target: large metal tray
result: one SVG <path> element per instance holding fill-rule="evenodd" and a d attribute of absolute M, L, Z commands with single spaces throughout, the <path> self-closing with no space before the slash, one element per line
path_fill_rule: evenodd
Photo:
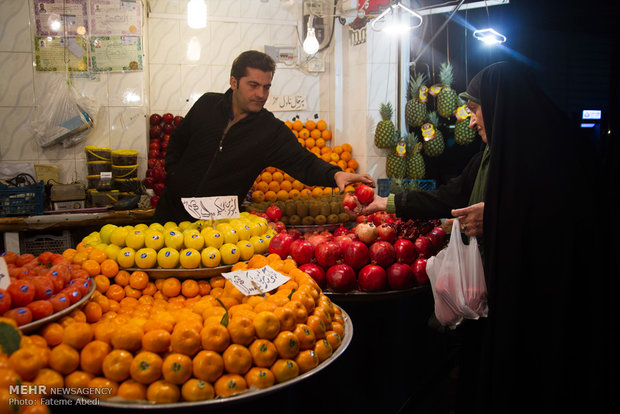
<path fill-rule="evenodd" d="M 183 402 L 160 404 L 152 403 L 144 401 L 134 402 L 115 397 L 108 399 L 98 399 L 98 406 L 129 410 L 157 410 L 186 409 L 200 407 L 219 407 L 243 401 L 247 401 L 279 391 L 292 386 L 308 378 L 327 367 L 342 355 L 351 342 L 353 335 L 353 327 L 351 319 L 345 311 L 341 309 L 345 322 L 345 335 L 339 348 L 327 359 L 321 363 L 315 368 L 288 381 L 283 383 L 277 384 L 265 389 L 250 389 L 242 393 L 228 397 L 194 402 Z M 65 398 L 76 400 L 85 397 L 81 396 L 64 395 Z"/>
<path fill-rule="evenodd" d="M 232 265 L 217 266 L 219 267 L 207 268 L 183 269 L 157 269 L 153 268 L 149 269 L 133 268 L 129 268 L 123 269 L 130 272 L 137 271 L 145 271 L 151 278 L 155 279 L 173 277 L 180 279 L 207 279 L 219 275 L 224 272 L 230 272 Z"/>
<path fill-rule="evenodd" d="M 419 286 L 415 286 L 409 289 L 397 290 L 390 290 L 378 292 L 366 292 L 358 290 L 354 290 L 346 292 L 335 292 L 324 288 L 323 293 L 336 303 L 345 302 L 368 302 L 386 300 L 415 295 L 424 292 L 430 291 L 430 284 Z"/>

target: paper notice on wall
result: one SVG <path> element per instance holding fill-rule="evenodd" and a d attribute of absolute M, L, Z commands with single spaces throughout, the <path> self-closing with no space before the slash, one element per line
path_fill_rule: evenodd
<path fill-rule="evenodd" d="M 266 109 L 272 112 L 291 111 L 298 111 L 306 109 L 306 97 L 302 95 L 271 95 L 265 105 L 265 109 Z"/>
<path fill-rule="evenodd" d="M 240 218 L 238 200 L 238 196 L 214 196 L 210 197 L 181 198 L 182 203 L 186 211 L 194 218 L 198 220 L 212 220 L 225 219 Z"/>
<path fill-rule="evenodd" d="M 246 296 L 263 294 L 272 290 L 287 282 L 290 278 L 274 270 L 268 265 L 258 269 L 242 270 L 232 272 L 222 273 L 222 276 L 231 282 L 239 290 Z"/>

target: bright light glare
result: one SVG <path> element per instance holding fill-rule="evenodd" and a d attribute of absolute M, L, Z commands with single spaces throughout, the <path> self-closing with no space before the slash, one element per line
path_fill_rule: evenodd
<path fill-rule="evenodd" d="M 483 42 L 488 45 L 499 44 L 503 43 L 507 40 L 506 36 L 505 36 L 491 28 L 483 29 L 474 31 L 473 36 L 477 39 Z"/>
<path fill-rule="evenodd" d="M 187 47 L 187 51 L 186 54 L 187 60 L 192 61 L 197 61 L 200 59 L 201 53 L 201 46 L 200 42 L 198 38 L 194 36 L 190 40 Z"/>
<path fill-rule="evenodd" d="M 308 28 L 307 36 L 303 44 L 303 48 L 306 54 L 311 55 L 317 53 L 319 49 L 319 43 L 316 37 L 315 33 L 315 29 L 311 27 Z"/>
<path fill-rule="evenodd" d="M 207 8 L 204 0 L 190 0 L 187 6 L 187 12 L 188 26 L 191 28 L 197 29 L 206 27 L 207 21 Z"/>

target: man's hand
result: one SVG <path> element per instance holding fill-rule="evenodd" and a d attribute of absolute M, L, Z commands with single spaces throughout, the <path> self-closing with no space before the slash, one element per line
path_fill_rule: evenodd
<path fill-rule="evenodd" d="M 335 173 L 334 178 L 339 189 L 343 193 L 346 186 L 352 184 L 359 182 L 370 186 L 371 187 L 376 187 L 375 182 L 369 174 L 363 174 L 351 173 L 343 171 L 338 171 L 340 172 Z"/>
<path fill-rule="evenodd" d="M 375 194 L 374 199 L 370 204 L 364 206 L 356 199 L 357 206 L 353 211 L 345 207 L 345 212 L 351 216 L 356 217 L 360 215 L 368 215 L 378 211 L 385 211 L 387 207 L 387 197 L 381 197 Z"/>
<path fill-rule="evenodd" d="M 483 224 L 484 202 L 481 202 L 465 208 L 458 209 L 454 209 L 451 211 L 452 215 L 458 218 L 461 226 L 461 231 L 465 233 L 468 237 L 483 235 Z M 452 220 L 447 220 L 445 224 L 451 224 Z"/>

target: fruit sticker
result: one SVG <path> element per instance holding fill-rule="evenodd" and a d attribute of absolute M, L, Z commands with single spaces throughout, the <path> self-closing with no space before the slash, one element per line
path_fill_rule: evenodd
<path fill-rule="evenodd" d="M 425 124 L 421 126 L 422 135 L 425 141 L 429 141 L 434 138 L 436 137 L 435 127 L 430 123 L 425 123 Z"/>
<path fill-rule="evenodd" d="M 428 97 L 429 89 L 426 85 L 421 85 L 418 91 L 418 100 L 421 102 L 426 102 L 428 101 Z"/>
<path fill-rule="evenodd" d="M 233 195 L 229 196 L 197 197 L 183 198 L 181 200 L 185 209 L 193 218 L 198 219 L 211 220 L 240 218 L 240 215 L 237 196 Z"/>
<path fill-rule="evenodd" d="M 402 140 L 398 142 L 396 148 L 396 155 L 400 157 L 405 157 L 406 155 L 406 142 L 403 140 Z"/>
<path fill-rule="evenodd" d="M 256 269 L 233 271 L 235 272 L 222 273 L 222 276 L 228 280 L 246 296 L 257 295 L 261 295 L 276 288 L 290 280 L 291 279 L 267 265 L 261 268 Z"/>
<path fill-rule="evenodd" d="M 438 84 L 431 86 L 428 92 L 431 95 L 435 97 L 436 96 L 437 96 L 443 87 L 442 85 Z"/>
<path fill-rule="evenodd" d="M 457 121 L 462 121 L 466 119 L 471 116 L 471 111 L 468 106 L 466 104 L 459 106 L 454 112 L 454 113 L 457 119 Z"/>

